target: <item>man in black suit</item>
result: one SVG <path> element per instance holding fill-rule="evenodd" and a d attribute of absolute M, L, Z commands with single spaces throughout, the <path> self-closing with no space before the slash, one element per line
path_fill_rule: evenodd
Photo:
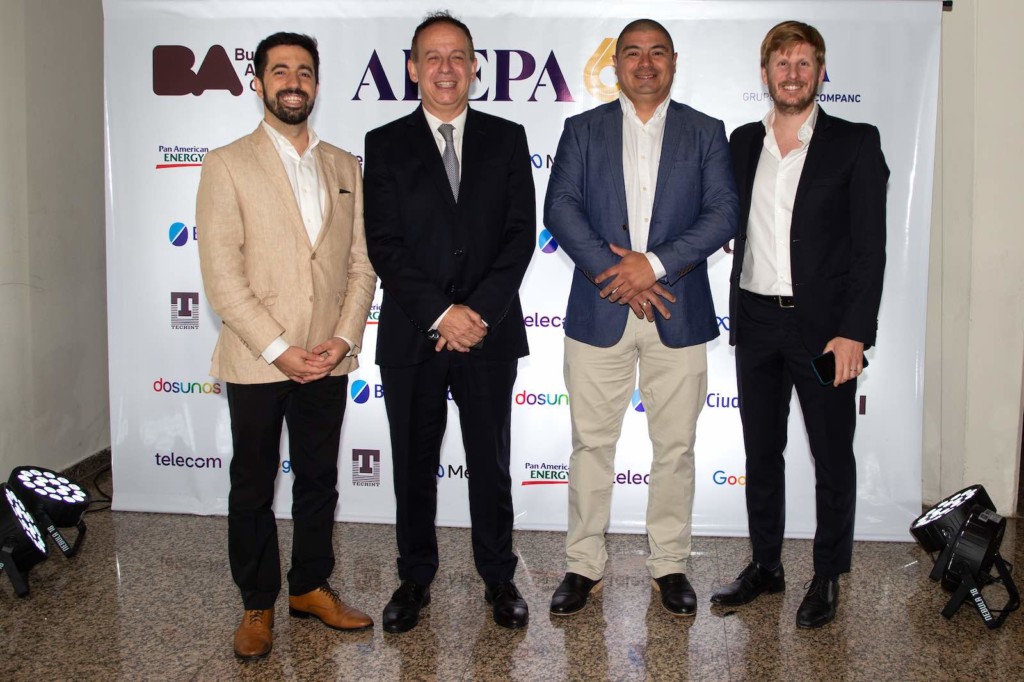
<path fill-rule="evenodd" d="M 736 237 L 730 295 L 731 343 L 736 346 L 737 377 L 746 456 L 746 499 L 753 558 L 735 581 L 712 595 L 712 603 L 731 606 L 749 602 L 762 593 L 784 590 L 781 549 L 785 524 L 784 456 L 790 400 L 795 385 L 815 465 L 817 527 L 813 546 L 814 577 L 796 615 L 798 627 L 817 628 L 833 620 L 838 600 L 838 575 L 850 571 L 855 517 L 856 467 L 853 450 L 856 380 L 864 366 L 863 351 L 875 342 L 885 259 L 887 170 L 877 128 L 828 116 L 815 101 L 825 74 L 825 44 L 819 32 L 807 24 L 788 20 L 770 29 L 761 46 L 762 76 L 774 105 L 764 120 L 735 129 L 730 141 L 741 200 L 740 234 Z M 819 383 L 811 359 L 828 351 L 834 354 L 835 376 L 828 384 Z"/>
<path fill-rule="evenodd" d="M 533 251 L 536 211 L 534 187 L 525 130 L 521 125 L 468 109 L 468 95 L 477 67 L 470 31 L 463 23 L 444 12 L 428 16 L 416 29 L 407 66 L 410 78 L 420 86 L 422 106 L 410 114 L 366 134 L 365 218 L 369 257 L 381 279 L 384 296 L 379 320 L 377 349 L 393 452 L 399 577 L 402 582 L 383 611 L 385 631 L 404 632 L 416 626 L 421 608 L 430 603 L 429 586 L 439 566 L 435 530 L 437 468 L 446 420 L 448 391 L 458 406 L 468 469 L 472 542 L 476 567 L 485 584 L 485 596 L 497 624 L 514 629 L 528 624 L 528 608 L 512 580 L 518 560 L 512 550 L 513 511 L 509 468 L 511 404 L 518 359 L 529 353 L 518 291 Z"/>

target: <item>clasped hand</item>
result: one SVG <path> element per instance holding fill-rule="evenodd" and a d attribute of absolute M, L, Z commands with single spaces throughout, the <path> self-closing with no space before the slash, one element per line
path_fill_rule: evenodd
<path fill-rule="evenodd" d="M 330 374 L 347 354 L 350 350 L 349 344 L 342 339 L 334 337 L 314 347 L 311 351 L 295 346 L 291 346 L 276 359 L 273 364 L 290 379 L 298 383 L 308 383 L 322 378 Z"/>
<path fill-rule="evenodd" d="M 446 347 L 450 350 L 461 352 L 467 352 L 474 346 L 481 342 L 486 335 L 488 330 L 486 323 L 478 313 L 465 305 L 457 304 L 451 307 L 444 316 L 438 326 L 437 330 L 441 336 L 435 345 L 435 351 L 439 352 Z"/>
<path fill-rule="evenodd" d="M 645 254 L 611 244 L 609 249 L 622 260 L 598 275 L 594 281 L 599 285 L 611 279 L 600 293 L 601 297 L 621 305 L 628 304 L 638 318 L 654 321 L 654 310 L 659 312 L 664 319 L 670 319 L 671 315 L 662 299 L 671 303 L 677 302 L 675 296 L 658 282 L 649 260 Z"/>

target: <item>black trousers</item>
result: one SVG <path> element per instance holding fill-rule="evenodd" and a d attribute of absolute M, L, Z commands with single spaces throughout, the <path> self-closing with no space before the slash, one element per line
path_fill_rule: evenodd
<path fill-rule="evenodd" d="M 512 550 L 513 513 L 510 471 L 510 429 L 512 392 L 517 373 L 517 360 L 483 360 L 470 353 L 443 351 L 417 366 L 380 368 L 389 423 L 394 466 L 399 578 L 429 585 L 437 571 L 438 557 L 435 523 L 437 500 L 437 477 L 442 439 L 446 428 L 448 392 L 458 407 L 468 475 L 472 546 L 476 568 L 486 584 L 512 580 L 518 560 Z"/>
<path fill-rule="evenodd" d="M 856 494 L 856 465 L 852 448 L 856 417 L 856 380 L 851 380 L 837 387 L 820 385 L 813 372 L 810 361 L 823 349 L 807 349 L 799 334 L 796 310 L 781 308 L 776 304 L 740 292 L 736 363 L 741 416 L 746 455 L 746 497 L 749 527 L 754 561 L 770 566 L 780 562 L 785 520 L 785 453 L 791 396 L 794 385 L 804 417 L 815 472 L 816 526 L 813 548 L 814 573 L 831 577 L 851 570 Z"/>
<path fill-rule="evenodd" d="M 294 476 L 292 511 L 294 526 L 291 567 L 287 575 L 290 595 L 302 595 L 324 584 L 333 571 L 335 561 L 332 540 L 334 516 L 338 498 L 337 481 L 340 433 L 346 402 L 347 376 L 324 378 L 306 385 L 291 381 L 248 385 L 227 383 L 227 392 L 234 451 L 229 470 L 231 487 L 228 502 L 228 551 L 232 576 L 240 589 L 245 609 L 271 609 L 280 591 L 281 575 L 276 522 L 272 508 L 275 480 L 281 465 L 280 446 L 283 419 L 288 423 L 291 469 Z"/>

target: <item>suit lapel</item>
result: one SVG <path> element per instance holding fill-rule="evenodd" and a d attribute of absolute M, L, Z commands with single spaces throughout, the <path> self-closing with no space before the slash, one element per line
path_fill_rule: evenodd
<path fill-rule="evenodd" d="M 318 145 L 314 152 L 318 165 L 320 183 L 324 189 L 325 204 L 323 208 L 324 219 L 316 241 L 313 248 L 314 252 L 323 241 L 332 223 L 335 210 L 337 206 L 339 197 L 338 192 L 341 187 L 333 158 L 322 150 L 322 145 Z"/>
<path fill-rule="evenodd" d="M 442 159 L 432 132 L 429 128 L 420 106 L 407 120 L 412 148 L 423 164 L 432 180 L 451 207 L 455 208 L 455 200 Z M 463 142 L 465 146 L 465 135 Z"/>
<path fill-rule="evenodd" d="M 747 152 L 744 180 L 744 186 L 738 189 L 742 190 L 741 199 L 743 211 L 741 215 L 741 222 L 739 229 L 741 234 L 746 234 L 751 206 L 754 183 L 761 153 L 763 149 L 766 132 L 764 126 L 760 125 L 756 134 L 752 135 Z"/>
<path fill-rule="evenodd" d="M 606 167 L 610 170 L 610 181 L 616 194 L 623 216 L 629 216 L 625 196 L 625 187 L 622 150 L 623 146 L 622 112 L 620 103 L 616 100 L 613 106 L 609 106 L 603 118 L 602 124 L 603 130 L 603 145 L 608 156 Z"/>
<path fill-rule="evenodd" d="M 480 126 L 480 121 L 476 113 L 470 108 L 468 112 L 462 140 L 462 153 L 459 194 L 463 199 L 474 196 L 475 185 L 479 178 L 479 174 L 475 170 L 479 168 L 485 135 Z M 459 206 L 464 203 L 460 199 Z M 447 187 L 447 176 L 445 176 L 446 183 Z"/>
<path fill-rule="evenodd" d="M 267 132 L 263 130 L 261 122 L 251 137 L 254 148 L 254 153 L 261 168 L 267 177 L 269 185 L 278 196 L 282 207 L 287 207 L 291 225 L 302 234 L 305 241 L 312 248 L 302 220 L 300 210 L 277 149 Z"/>
<path fill-rule="evenodd" d="M 669 190 L 667 189 L 669 178 L 673 168 L 678 147 L 682 138 L 683 127 L 683 115 L 670 101 L 666 114 L 665 126 L 659 163 L 658 175 L 656 183 L 655 197 L 651 215 L 656 215 L 661 199 Z"/>
<path fill-rule="evenodd" d="M 794 216 L 793 225 L 797 226 L 798 222 L 796 218 L 802 204 L 802 199 L 806 194 L 810 184 L 816 176 L 821 165 L 827 153 L 831 123 L 824 111 L 819 108 L 817 118 L 798 185 L 794 201 Z"/>

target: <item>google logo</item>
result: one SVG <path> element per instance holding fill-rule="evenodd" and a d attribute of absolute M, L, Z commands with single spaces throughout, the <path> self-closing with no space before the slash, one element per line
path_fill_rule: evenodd
<path fill-rule="evenodd" d="M 745 486 L 748 478 L 744 475 L 737 476 L 733 475 L 728 475 L 722 470 L 718 470 L 713 473 L 712 478 L 713 482 L 718 485 L 728 485 L 733 486 L 737 485 L 741 486 Z"/>

